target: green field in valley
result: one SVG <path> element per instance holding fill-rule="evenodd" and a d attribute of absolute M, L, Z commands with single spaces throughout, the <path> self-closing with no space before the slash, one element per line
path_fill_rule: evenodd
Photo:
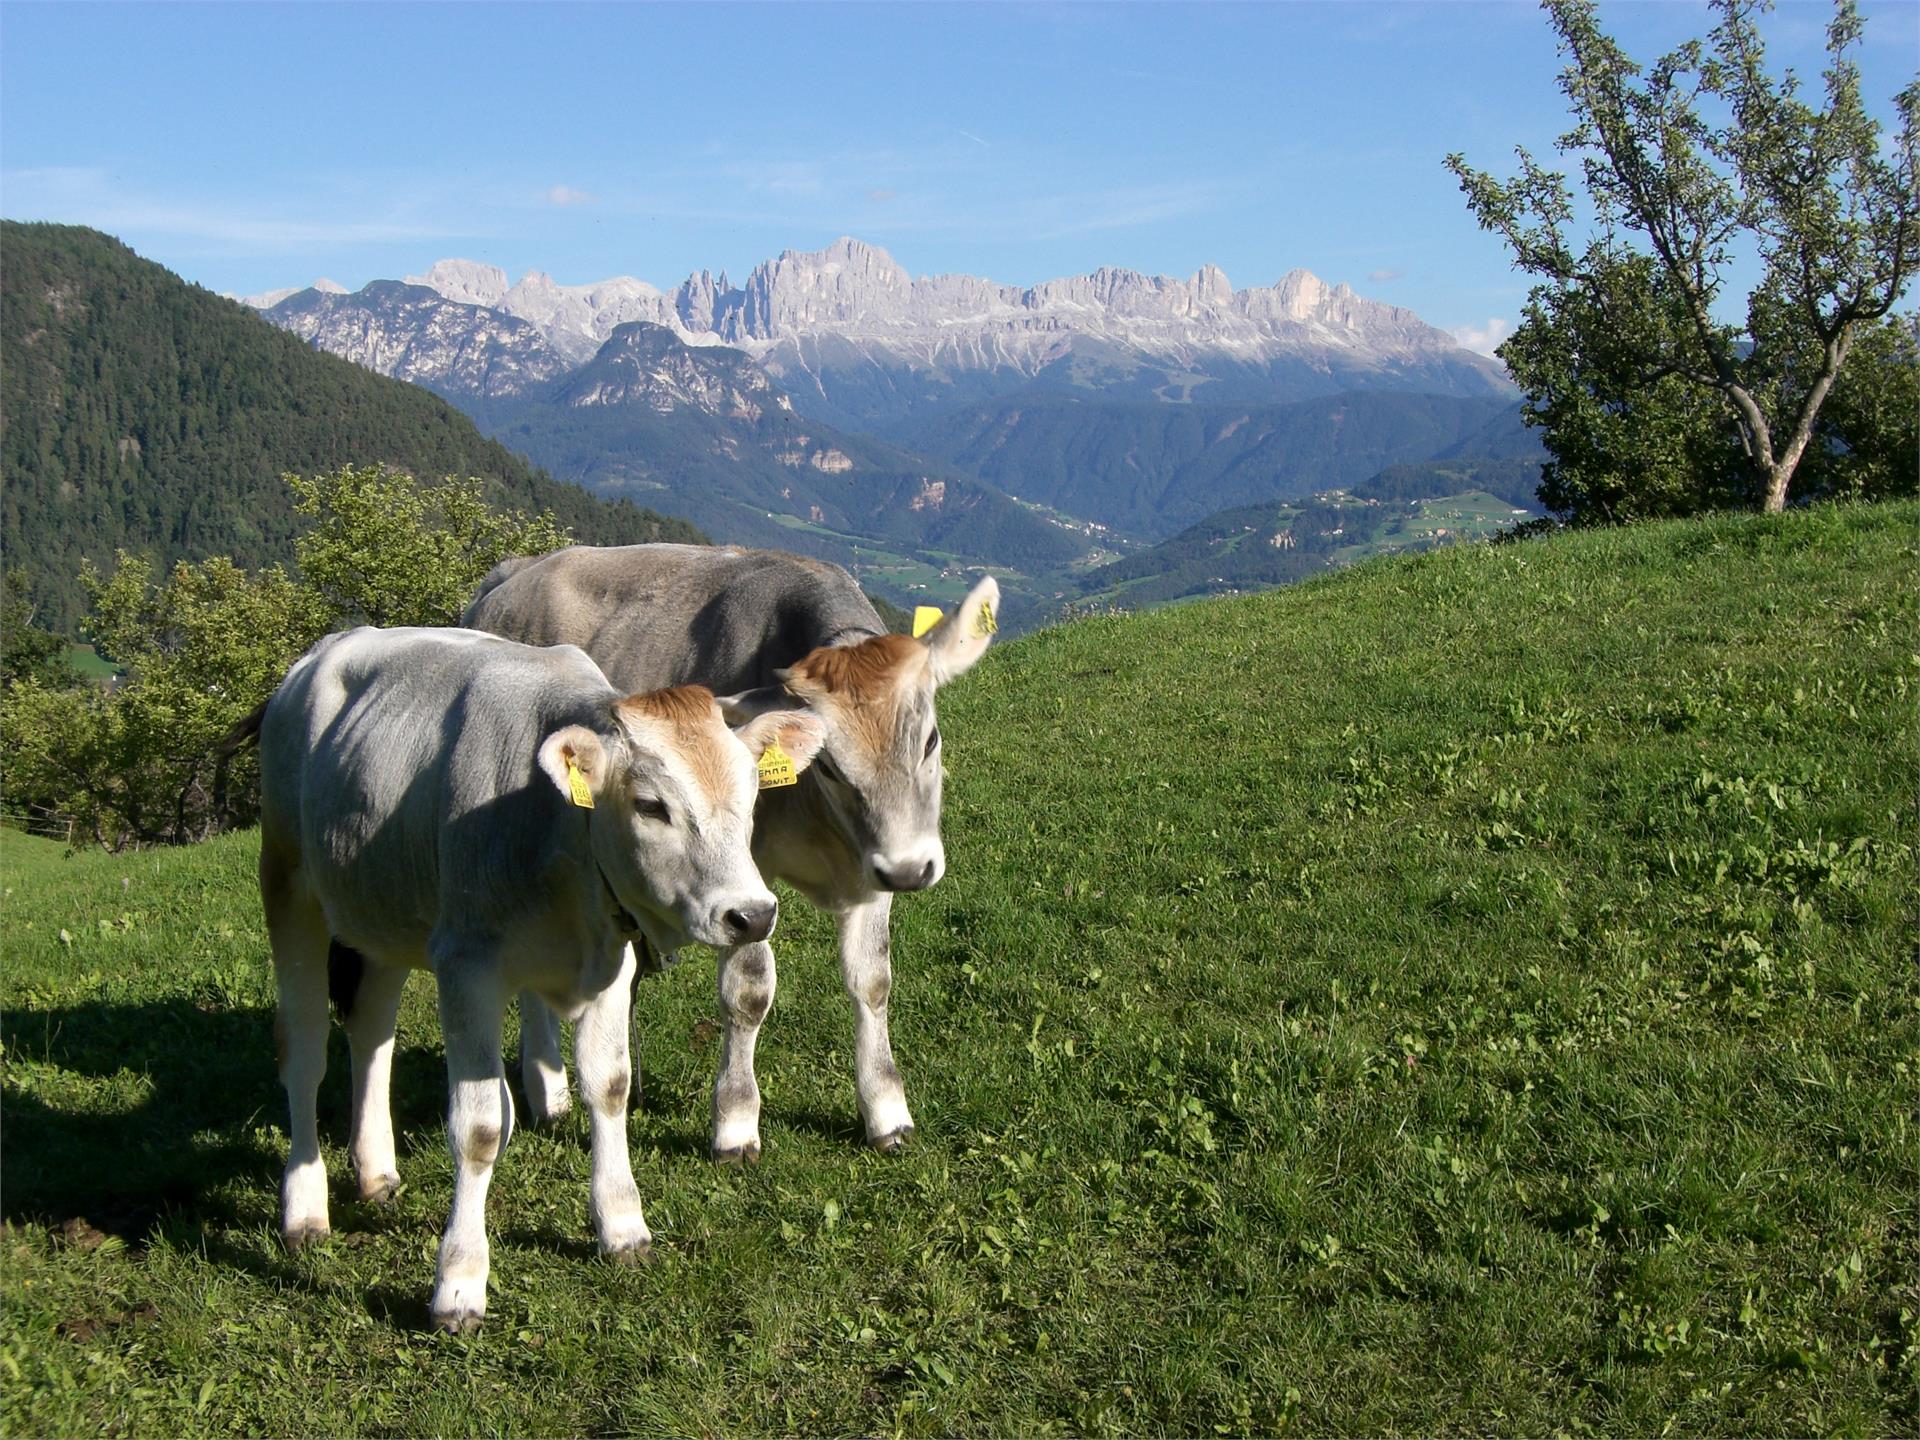
<path fill-rule="evenodd" d="M 893 1033 L 920 1135 L 894 1159 L 860 1149 L 850 1079 L 850 1025 L 825 920 L 790 899 L 777 938 L 781 992 L 759 1048 L 766 1156 L 757 1169 L 715 1170 L 704 1158 L 715 1008 L 711 959 L 693 955 L 639 994 L 634 1157 L 658 1258 L 624 1270 L 592 1255 L 585 1121 L 515 1135 L 492 1182 L 493 1289 L 486 1329 L 460 1341 L 424 1331 L 435 1244 L 451 1191 L 431 981 L 417 976 L 403 1012 L 395 1084 L 404 1192 L 382 1209 L 349 1198 L 343 1040 L 321 1104 L 336 1185 L 333 1240 L 291 1257 L 274 1229 L 285 1111 L 273 1066 L 271 982 L 246 832 L 188 849 L 107 857 L 0 833 L 5 915 L 0 1430 L 7 1434 L 622 1433 L 1185 1434 L 1911 1434 L 1920 1355 L 1915 1106 L 1920 1000 L 1913 955 L 1917 506 L 1903 505 L 1655 525 L 1382 560 L 1274 593 L 1062 625 L 1002 645 L 944 696 L 949 878 L 895 907 Z"/>
<path fill-rule="evenodd" d="M 68 647 L 65 657 L 69 666 L 84 678 L 96 681 L 111 679 L 120 673 L 119 668 L 99 655 L 92 644 L 78 644 Z"/>

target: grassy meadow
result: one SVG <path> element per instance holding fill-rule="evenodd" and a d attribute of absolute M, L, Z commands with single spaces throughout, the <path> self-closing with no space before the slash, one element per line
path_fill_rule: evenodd
<path fill-rule="evenodd" d="M 1081 621 L 1004 644 L 946 693 L 949 878 L 896 906 L 893 1035 L 920 1135 L 899 1158 L 861 1149 L 850 1082 L 851 1028 L 826 920 L 791 900 L 776 938 L 781 992 L 760 1044 L 765 1160 L 740 1172 L 704 1160 L 716 1009 L 711 959 L 696 954 L 640 992 L 632 1141 L 657 1259 L 627 1270 L 593 1257 L 585 1120 L 515 1135 L 493 1179 L 490 1319 L 471 1340 L 427 1334 L 424 1308 L 451 1184 L 431 980 L 416 976 L 402 1016 L 395 1105 L 405 1191 L 383 1209 L 350 1198 L 344 1038 L 321 1096 L 335 1187 L 332 1242 L 290 1257 L 274 1228 L 285 1136 L 251 834 L 118 858 L 2 835 L 0 1430 L 7 1434 L 625 1433 L 1178 1434 L 1913 1434 L 1920 1363 L 1920 1229 L 1916 1228 L 1915 706 L 1920 507 L 1905 505 L 1668 524 L 1386 560 L 1268 595 Z"/>

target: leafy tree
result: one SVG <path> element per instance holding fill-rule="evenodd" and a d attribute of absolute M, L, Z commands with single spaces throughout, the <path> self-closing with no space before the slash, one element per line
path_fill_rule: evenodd
<path fill-rule="evenodd" d="M 1894 309 L 1920 261 L 1920 80 L 1894 98 L 1901 129 L 1889 150 L 1863 100 L 1856 60 L 1863 24 L 1851 0 L 1838 2 L 1828 29 L 1823 100 L 1810 105 L 1791 71 L 1777 81 L 1766 71 L 1754 0 L 1713 0 L 1719 19 L 1708 46 L 1694 39 L 1644 70 L 1600 30 L 1591 0 L 1545 0 L 1567 66 L 1559 80 L 1576 120 L 1557 148 L 1577 161 L 1591 222 L 1584 246 L 1575 240 L 1577 201 L 1567 179 L 1519 149 L 1520 175 L 1504 182 L 1448 156 L 1478 221 L 1507 239 L 1521 268 L 1538 277 L 1521 327 L 1499 352 L 1529 397 L 1529 421 L 1542 427 L 1553 458 L 1543 478 L 1542 501 L 1577 520 L 1627 519 L 1739 503 L 1781 510 L 1853 352 Z M 1762 267 L 1741 326 L 1714 318 L 1732 267 L 1751 254 Z M 1884 435 L 1841 440 L 1840 453 L 1883 453 Z M 1904 383 L 1884 374 L 1865 387 L 1886 394 Z M 1854 424 L 1874 422 L 1879 413 L 1871 403 L 1855 411 Z"/>
<path fill-rule="evenodd" d="M 112 575 L 82 574 L 93 603 L 92 631 L 101 650 L 126 667 L 129 677 L 122 685 L 76 690 L 30 680 L 8 686 L 0 715 L 0 749 L 12 799 L 26 806 L 73 816 L 82 832 L 112 849 L 143 842 L 185 843 L 252 814 L 252 759 L 239 756 L 239 773 L 231 778 L 219 744 L 237 720 L 270 694 L 294 659 L 328 628 L 329 615 L 314 595 L 275 567 L 250 575 L 222 557 L 194 566 L 181 561 L 163 582 L 155 583 L 150 561 L 121 552 Z"/>
<path fill-rule="evenodd" d="M 430 487 L 381 466 L 349 467 L 309 478 L 285 477 L 314 528 L 296 542 L 303 571 L 297 580 L 275 566 L 249 573 L 222 556 L 197 565 L 182 561 L 158 581 L 151 560 L 121 551 L 112 574 L 81 573 L 93 607 L 88 629 L 100 650 L 123 667 L 127 677 L 113 688 L 74 688 L 45 673 L 16 675 L 0 693 L 0 754 L 12 806 L 75 818 L 78 832 L 114 849 L 133 844 L 189 842 L 254 816 L 257 770 L 251 753 L 228 754 L 222 743 L 236 723 L 271 694 L 293 662 L 323 634 L 350 623 L 452 624 L 481 577 L 502 558 L 548 550 L 569 541 L 550 513 L 495 512 L 485 503 L 480 479 L 449 479 Z"/>
<path fill-rule="evenodd" d="M 284 478 L 297 497 L 296 510 L 316 523 L 294 543 L 299 569 L 340 623 L 363 622 L 378 625 L 455 625 L 482 577 L 508 556 L 542 554 L 570 543 L 570 536 L 547 511 L 531 517 L 517 510 L 496 511 L 487 504 L 480 480 L 449 477 L 436 486 L 421 486 L 406 476 L 374 464 L 306 478 L 290 474 Z"/>
<path fill-rule="evenodd" d="M 19 570 L 8 570 L 0 587 L 0 684 L 21 680 L 34 680 L 54 687 L 74 677 L 64 658 L 67 641 L 37 624 L 38 608 L 32 598 L 27 577 Z"/>

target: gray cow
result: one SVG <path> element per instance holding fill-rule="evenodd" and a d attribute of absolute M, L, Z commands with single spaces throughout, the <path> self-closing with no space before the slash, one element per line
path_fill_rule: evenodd
<path fill-rule="evenodd" d="M 533 644 L 579 644 L 620 685 L 639 688 L 701 682 L 716 691 L 733 717 L 802 702 L 825 724 L 825 742 L 813 767 L 793 788 L 761 791 L 753 849 L 763 875 L 787 881 L 837 918 L 843 982 L 855 1008 L 855 1093 L 869 1145 L 888 1152 L 907 1142 L 914 1125 L 890 1046 L 887 1016 L 891 982 L 889 923 L 893 893 L 927 888 L 940 880 L 945 862 L 939 829 L 942 759 L 933 691 L 975 664 L 996 629 L 997 583 L 985 577 L 923 641 L 888 633 L 853 578 L 837 566 L 780 552 L 658 544 L 613 548 L 579 547 L 504 563 L 485 579 L 464 623 Z M 721 952 L 718 984 L 726 1032 L 713 1097 L 712 1154 L 721 1162 L 758 1159 L 760 1097 L 753 1066 L 755 1043 L 775 990 L 774 954 L 762 940 Z M 525 1089 L 536 1118 L 551 1119 L 568 1105 L 556 1025 L 522 997 L 522 1066 Z"/>
<path fill-rule="evenodd" d="M 473 631 L 365 628 L 326 638 L 298 662 L 257 718 L 262 774 L 261 888 L 278 983 L 277 1049 L 290 1109 L 290 1157 L 283 1185 L 282 1234 L 295 1249 L 329 1232 L 327 1183 L 317 1135 L 316 1096 L 325 1069 L 330 961 L 352 1047 L 352 1157 L 363 1197 L 385 1199 L 399 1184 L 387 1093 L 397 1009 L 410 970 L 435 972 L 450 1084 L 449 1137 L 456 1168 L 452 1208 L 439 1252 L 431 1316 L 442 1329 L 472 1329 L 484 1314 L 489 1255 L 483 1209 L 493 1166 L 512 1130 L 512 1105 L 501 1065 L 501 1030 L 508 995 L 527 990 L 577 1022 L 578 1081 L 592 1116 L 591 1208 L 601 1253 L 627 1259 L 651 1244 L 627 1153 L 631 939 L 726 946 L 764 941 L 775 925 L 776 901 L 752 863 L 749 844 L 761 752 L 775 742 L 803 769 L 823 736 L 819 722 L 801 711 L 768 712 L 734 734 L 707 690 L 689 687 L 623 697 L 577 648 L 539 650 Z"/>

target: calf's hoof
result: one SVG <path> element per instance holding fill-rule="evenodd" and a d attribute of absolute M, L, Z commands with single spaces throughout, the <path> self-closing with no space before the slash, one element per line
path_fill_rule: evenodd
<path fill-rule="evenodd" d="M 386 1204 L 395 1199 L 405 1187 L 398 1174 L 384 1174 L 362 1178 L 359 1182 L 359 1190 L 362 1201 L 374 1204 Z"/>
<path fill-rule="evenodd" d="M 711 1158 L 715 1164 L 724 1166 L 741 1167 L 758 1164 L 761 1157 L 761 1147 L 758 1141 L 751 1141 L 742 1145 L 713 1150 Z"/>
<path fill-rule="evenodd" d="M 546 1129 L 557 1125 L 567 1117 L 571 1110 L 571 1092 L 562 1089 L 557 1096 L 545 1097 L 535 1094 L 529 1094 L 526 1099 L 524 1118 L 526 1124 L 536 1129 Z"/>
<path fill-rule="evenodd" d="M 637 1267 L 650 1263 L 653 1259 L 651 1241 L 647 1239 L 609 1249 L 605 1249 L 601 1252 L 604 1259 L 617 1266 L 626 1267 Z"/>
<path fill-rule="evenodd" d="M 309 1248 L 327 1241 L 330 1237 L 330 1227 L 324 1223 L 308 1222 L 283 1231 L 283 1242 L 290 1253 L 299 1253 Z"/>
<path fill-rule="evenodd" d="M 914 1126 L 908 1123 L 882 1135 L 870 1137 L 868 1142 L 871 1148 L 880 1154 L 895 1154 L 905 1148 L 914 1135 Z"/>
<path fill-rule="evenodd" d="M 448 1310 L 432 1310 L 430 1317 L 434 1329 L 447 1335 L 469 1335 L 477 1332 L 482 1326 L 485 1313 L 472 1309 L 463 1308 Z"/>

